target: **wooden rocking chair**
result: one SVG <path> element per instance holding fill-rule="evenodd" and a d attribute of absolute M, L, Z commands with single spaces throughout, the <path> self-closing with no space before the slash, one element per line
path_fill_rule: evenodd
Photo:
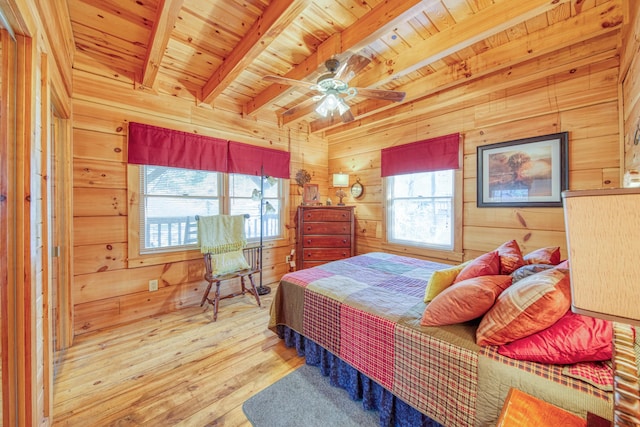
<path fill-rule="evenodd" d="M 214 254 L 207 252 L 203 254 L 205 269 L 205 273 L 204 278 L 208 283 L 200 304 L 202 307 L 206 301 L 213 306 L 213 321 L 217 320 L 218 309 L 220 300 L 237 296 L 243 295 L 247 293 L 253 294 L 259 307 L 261 307 L 261 303 L 257 289 L 252 275 L 260 272 L 261 268 L 260 264 L 262 247 L 260 246 L 242 248 L 241 252 L 244 259 L 244 268 L 230 272 L 226 271 L 219 273 L 216 267 L 217 257 L 226 255 L 225 253 L 219 254 Z M 240 291 L 221 296 L 220 293 L 220 286 L 223 281 L 231 280 L 233 279 L 240 279 Z M 231 256 L 241 256 L 235 251 L 230 251 Z M 210 295 L 214 282 L 216 287 L 212 297 Z M 245 278 L 249 278 L 250 288 L 246 286 Z"/>

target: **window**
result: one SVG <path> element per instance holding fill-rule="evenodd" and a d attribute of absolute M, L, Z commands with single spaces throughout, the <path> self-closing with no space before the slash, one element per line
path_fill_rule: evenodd
<path fill-rule="evenodd" d="M 454 244 L 455 208 L 454 204 L 455 170 L 442 170 L 444 171 L 426 172 L 391 176 L 387 178 L 386 188 L 387 196 L 387 238 L 389 242 L 394 243 L 446 250 L 454 250 Z"/>
<path fill-rule="evenodd" d="M 282 231 L 280 214 L 283 203 L 281 199 L 281 190 L 280 179 L 269 177 L 262 179 L 258 176 L 235 174 L 229 174 L 230 215 L 249 214 L 249 219 L 245 221 L 245 230 L 248 241 L 258 241 L 260 236 L 260 197 L 261 188 L 264 193 L 262 204 L 262 225 L 264 229 L 263 239 L 274 239 L 282 236 Z"/>
<path fill-rule="evenodd" d="M 140 252 L 145 253 L 193 249 L 197 248 L 197 215 L 238 214 L 248 214 L 249 218 L 245 223 L 245 231 L 249 241 L 258 241 L 260 236 L 260 176 L 233 174 L 229 175 L 215 172 L 145 165 L 140 167 L 141 198 L 140 209 Z M 265 229 L 264 239 L 272 239 L 282 237 L 280 212 L 282 204 L 280 179 L 264 178 L 263 222 Z"/>

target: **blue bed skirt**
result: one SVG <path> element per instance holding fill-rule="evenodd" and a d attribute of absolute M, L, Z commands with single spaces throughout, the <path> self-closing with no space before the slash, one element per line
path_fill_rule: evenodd
<path fill-rule="evenodd" d="M 323 375 L 329 377 L 330 384 L 345 389 L 353 400 L 361 400 L 364 410 L 375 410 L 379 412 L 380 427 L 444 427 L 395 396 L 390 392 L 324 348 L 287 327 L 278 325 L 278 335 L 284 340 L 286 347 L 295 347 L 300 356 L 304 356 L 308 365 L 319 367 Z"/>

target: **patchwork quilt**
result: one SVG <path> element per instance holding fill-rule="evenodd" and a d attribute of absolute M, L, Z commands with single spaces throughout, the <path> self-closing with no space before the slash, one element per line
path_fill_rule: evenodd
<path fill-rule="evenodd" d="M 510 387 L 514 386 L 586 417 L 586 410 L 611 418 L 611 393 L 593 385 L 563 374 L 563 366 L 516 361 L 497 354 L 494 347 L 480 347 L 474 342 L 478 321 L 435 327 L 420 326 L 420 320 L 426 305 L 423 301 L 426 286 L 432 272 L 449 266 L 440 263 L 383 253 L 370 253 L 283 275 L 272 304 L 269 327 L 276 332 L 277 325 L 284 325 L 314 341 L 357 369 L 424 414 L 446 426 L 494 425 Z"/>

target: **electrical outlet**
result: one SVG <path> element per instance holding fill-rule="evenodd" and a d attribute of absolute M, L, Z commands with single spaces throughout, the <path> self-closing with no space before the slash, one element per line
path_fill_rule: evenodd
<path fill-rule="evenodd" d="M 286 261 L 288 264 L 291 260 L 291 257 L 292 256 L 288 255 L 286 257 Z"/>
<path fill-rule="evenodd" d="M 156 279 L 151 279 L 153 280 L 149 280 L 148 284 L 149 290 L 150 292 L 154 291 L 158 291 L 158 280 Z"/>

